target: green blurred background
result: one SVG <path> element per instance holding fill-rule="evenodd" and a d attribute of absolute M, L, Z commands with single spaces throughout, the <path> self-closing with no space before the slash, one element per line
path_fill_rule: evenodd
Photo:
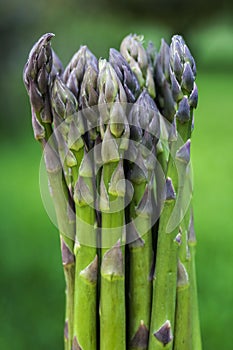
<path fill-rule="evenodd" d="M 169 41 L 172 34 L 177 33 L 182 34 L 188 43 L 197 62 L 199 91 L 200 97 L 198 109 L 195 115 L 196 125 L 193 140 L 193 157 L 195 188 L 194 204 L 195 214 L 195 225 L 198 239 L 197 258 L 197 265 L 200 313 L 204 350 L 222 349 L 232 350 L 233 298 L 233 226 L 232 222 L 233 206 L 233 163 L 232 159 L 233 111 L 233 14 L 231 1 L 210 1 L 152 0 L 133 0 L 110 3 L 106 0 L 92 1 L 58 0 L 30 2 L 29 0 L 0 2 L 1 19 L 0 24 L 1 41 L 0 64 L 1 62 L 0 81 L 1 126 L 0 131 L 1 160 L 0 183 L 1 198 L 0 243 L 0 348 L 5 350 L 46 349 L 63 350 L 64 284 L 57 231 L 50 221 L 42 204 L 39 187 L 39 164 L 41 156 L 40 146 L 34 141 L 31 128 L 29 103 L 22 81 L 22 70 L 32 45 L 45 31 L 54 32 L 53 47 L 65 64 L 81 44 L 86 44 L 97 56 L 107 57 L 109 46 L 118 48 L 122 38 L 130 32 L 143 33 L 147 42 L 151 38 L 159 48 L 161 36 Z"/>

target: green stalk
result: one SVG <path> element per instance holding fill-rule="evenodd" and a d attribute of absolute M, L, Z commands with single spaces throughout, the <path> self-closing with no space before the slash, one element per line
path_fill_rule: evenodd
<path fill-rule="evenodd" d="M 196 107 L 197 101 L 197 90 L 194 82 L 196 71 L 195 63 L 188 48 L 182 38 L 178 36 L 173 36 L 170 49 L 163 41 L 156 63 L 156 75 L 158 90 L 158 102 L 167 119 L 173 122 L 174 117 L 177 124 L 177 135 L 183 139 L 184 144 L 179 142 L 179 139 L 171 144 L 171 152 L 168 163 L 167 172 L 167 177 L 171 177 L 174 188 L 177 193 L 176 203 L 173 202 L 173 206 L 172 210 L 166 208 L 166 203 L 160 218 L 155 269 L 155 279 L 153 299 L 153 305 L 155 302 L 152 313 L 152 326 L 155 330 L 154 337 L 150 336 L 150 345 L 149 349 L 159 349 L 164 345 L 167 349 L 171 349 L 173 335 L 177 344 L 180 344 L 180 333 L 174 335 L 175 308 L 177 303 L 177 308 L 184 312 L 183 316 L 187 318 L 189 301 L 188 288 L 185 292 L 179 289 L 179 272 L 178 275 L 178 291 L 176 299 L 176 280 L 174 276 L 175 271 L 177 271 L 178 257 L 181 253 L 182 249 L 177 249 L 180 242 L 177 225 L 181 222 L 181 227 L 183 213 L 180 204 L 184 195 L 185 186 L 184 181 L 188 169 L 187 165 L 190 158 L 190 143 L 187 141 L 191 134 L 192 118 L 192 109 Z M 161 294 L 166 294 L 167 287 L 166 286 L 167 280 L 170 280 L 173 272 L 173 277 L 166 307 L 156 306 L 156 299 L 161 298 Z M 160 257 L 161 251 L 169 253 L 169 258 L 165 258 Z M 176 326 L 176 330 L 180 329 L 179 323 L 180 318 L 176 310 L 176 318 L 178 322 Z M 164 274 L 170 276 L 163 281 L 161 268 Z M 170 341 L 164 341 L 164 332 Z M 165 266 L 162 267 L 162 262 L 159 260 L 163 260 Z M 189 339 L 190 329 L 187 329 Z M 173 231 L 166 235 L 166 231 Z M 166 283 L 161 287 L 161 283 Z M 153 342 L 157 345 L 153 347 Z"/>
<path fill-rule="evenodd" d="M 97 315 L 96 317 L 97 289 L 97 279 L 98 263 L 96 245 L 96 218 L 94 206 L 93 172 L 92 166 L 87 154 L 84 154 L 79 170 L 78 179 L 75 186 L 74 197 L 76 212 L 76 232 L 75 255 L 76 259 L 75 280 L 74 319 L 74 335 L 80 347 L 84 350 L 88 350 L 95 349 L 97 345 L 96 325 Z"/>
<path fill-rule="evenodd" d="M 122 350 L 126 348 L 126 326 L 125 321 L 126 317 L 125 304 L 125 226 L 124 200 L 126 191 L 125 184 L 125 178 L 123 164 L 123 154 L 128 146 L 129 128 L 125 113 L 126 94 L 114 70 L 110 64 L 104 60 L 100 60 L 99 65 L 99 75 L 98 79 L 99 91 L 100 130 L 102 139 L 101 156 L 103 162 L 100 185 L 100 193 L 99 208 L 102 214 L 101 219 L 102 226 L 101 234 L 102 254 L 100 290 L 100 349 L 117 349 Z M 120 265 L 114 267 L 114 263 Z M 117 240 L 117 245 L 114 245 Z M 109 258 L 110 262 L 108 267 Z"/>
<path fill-rule="evenodd" d="M 134 241 L 129 244 L 130 257 L 129 268 L 129 328 L 128 328 L 130 344 L 129 345 L 129 349 L 134 349 L 134 339 L 142 321 L 148 333 L 150 325 L 151 303 L 151 289 L 152 285 L 150 277 L 152 262 L 152 244 L 151 221 L 151 191 L 145 183 L 141 184 L 134 184 L 134 196 L 132 205 L 135 206 L 137 212 L 135 221 L 136 221 L 134 229 L 135 233 L 130 232 L 134 237 Z"/>
<path fill-rule="evenodd" d="M 192 331 L 191 322 L 192 322 L 190 312 L 190 301 L 191 303 L 190 296 L 191 287 L 190 285 L 188 272 L 183 264 L 179 260 L 178 265 L 178 276 L 177 287 L 176 316 L 175 329 L 174 346 L 174 350 L 193 350 L 197 348 L 192 347 L 192 336 L 191 329 Z"/>
<path fill-rule="evenodd" d="M 190 292 L 191 294 L 190 279 L 190 255 L 188 249 L 187 235 L 188 233 L 187 220 L 189 220 L 190 214 L 190 209 L 189 207 L 180 225 L 180 229 L 178 238 L 178 242 L 179 246 L 178 251 L 179 258 L 178 263 L 177 286 L 175 326 L 174 349 L 179 350 L 179 349 L 184 350 L 192 350 L 191 344 L 192 342 L 192 332 L 190 307 L 191 303 Z"/>
<path fill-rule="evenodd" d="M 62 257 L 64 272 L 66 283 L 66 314 L 64 338 L 65 344 L 65 349 L 70 349 L 72 344 L 73 334 L 73 318 L 74 304 L 73 306 L 74 298 L 74 279 L 75 261 L 73 253 L 74 237 L 75 226 L 68 216 L 69 194 L 63 175 L 61 164 L 56 154 L 50 145 L 44 143 L 44 154 L 46 167 L 51 194 L 55 209 L 59 231 L 61 237 Z"/>
<path fill-rule="evenodd" d="M 161 349 L 164 345 L 166 349 L 172 349 L 173 345 L 173 338 L 175 326 L 176 298 L 177 275 L 179 232 L 179 224 L 182 214 L 180 205 L 183 195 L 183 187 L 185 179 L 186 171 L 190 158 L 189 148 L 190 144 L 189 142 L 180 148 L 178 148 L 180 144 L 180 139 L 172 143 L 171 152 L 168 163 L 167 172 L 168 179 L 167 182 L 167 193 L 168 197 L 166 197 L 164 207 L 160 217 L 159 226 L 157 248 L 155 267 L 155 273 L 153 289 L 153 301 L 151 323 L 151 333 L 149 349 Z M 188 123 L 184 123 L 179 125 L 183 135 L 186 134 L 189 126 Z M 169 330 L 165 327 L 166 338 L 164 335 L 164 325 L 169 322 Z"/>
<path fill-rule="evenodd" d="M 190 268 L 189 272 L 190 280 L 190 287 L 191 293 L 190 297 L 191 301 L 190 305 L 190 309 L 189 311 L 191 315 L 192 325 L 192 349 L 202 350 L 202 346 L 201 337 L 199 317 L 198 298 L 197 288 L 196 275 L 195 257 L 196 247 L 196 239 L 194 229 L 193 218 L 193 214 L 191 214 L 190 224 L 189 227 L 188 244 L 190 252 Z"/>
<path fill-rule="evenodd" d="M 176 287 L 177 273 L 177 249 L 178 245 L 176 239 L 178 232 L 178 228 L 176 228 L 171 232 L 167 234 L 167 224 L 175 205 L 175 194 L 171 179 L 169 177 L 166 182 L 166 197 L 163 210 L 160 217 L 156 257 L 155 274 L 153 284 L 153 297 L 151 321 L 151 328 L 149 342 L 149 350 L 163 349 L 172 349 L 173 343 L 173 337 L 175 313 Z"/>
<path fill-rule="evenodd" d="M 124 288 L 125 284 L 124 271 L 124 259 L 120 245 L 120 240 L 118 243 L 105 253 L 102 260 L 101 269 L 101 284 L 100 307 L 100 349 L 103 350 L 110 350 L 108 349 L 121 350 L 126 349 L 125 338 L 125 292 Z"/>
<path fill-rule="evenodd" d="M 114 180 L 114 177 L 123 170 L 122 162 L 117 161 L 113 162 L 107 163 L 103 165 L 100 191 L 101 197 L 100 208 L 101 212 L 102 233 L 101 237 L 102 243 L 102 256 L 119 238 L 121 241 L 124 239 L 122 230 L 124 226 L 125 221 L 124 214 L 124 199 L 123 195 L 119 196 L 119 194 L 111 192 L 111 187 L 109 191 L 109 185 L 111 185 Z M 111 202 L 114 203 L 114 208 L 111 203 Z M 109 228 L 110 232 L 107 232 Z"/>
<path fill-rule="evenodd" d="M 74 309 L 74 290 L 75 268 L 75 260 L 74 256 L 70 251 L 63 239 L 61 236 L 62 261 L 63 265 L 66 284 L 66 311 L 65 320 L 66 318 L 65 325 L 64 335 L 65 345 L 65 350 L 71 349 L 73 336 L 73 331 Z"/>
<path fill-rule="evenodd" d="M 122 350 L 126 348 L 125 297 L 125 266 L 124 261 L 125 249 L 124 244 L 125 240 L 124 235 L 124 225 L 125 223 L 123 205 L 124 205 L 124 193 L 113 194 L 115 191 L 115 181 L 120 178 L 123 173 L 123 167 L 122 162 L 113 162 L 104 164 L 102 171 L 101 190 L 101 198 L 100 209 L 102 213 L 102 232 L 101 236 L 102 242 L 101 286 L 100 293 L 100 350 L 115 349 Z M 115 212 L 111 212 L 113 208 L 110 204 L 118 200 L 116 209 L 119 210 Z M 118 244 L 112 248 L 113 243 L 116 238 L 118 239 Z M 120 172 L 120 177 L 117 176 Z M 108 208 L 105 207 L 107 203 Z"/>
<path fill-rule="evenodd" d="M 136 156 L 134 163 L 129 165 L 129 178 L 133 186 L 134 193 L 130 206 L 130 215 L 131 225 L 134 231 L 134 237 L 128 237 L 130 242 L 129 247 L 129 326 L 128 339 L 131 350 L 132 342 L 135 337 L 141 323 L 149 330 L 150 326 L 152 285 L 150 277 L 153 259 L 152 258 L 152 233 L 151 229 L 152 225 L 152 190 L 155 164 L 154 149 L 159 138 L 160 130 L 160 117 L 155 103 L 145 89 L 140 95 L 136 103 L 132 108 L 129 115 L 129 121 L 131 128 L 131 136 L 135 141 L 134 145 Z"/>

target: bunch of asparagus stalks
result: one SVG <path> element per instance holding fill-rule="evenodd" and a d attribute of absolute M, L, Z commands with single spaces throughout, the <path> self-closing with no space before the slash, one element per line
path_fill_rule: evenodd
<path fill-rule="evenodd" d="M 143 45 L 143 36 L 129 35 L 122 40 L 120 51 L 110 48 L 109 59 L 97 59 L 87 46 L 81 46 L 64 70 L 60 60 L 50 46 L 54 34 L 49 33 L 42 36 L 32 49 L 24 69 L 24 82 L 30 99 L 34 136 L 41 144 L 60 235 L 62 259 L 66 284 L 66 305 L 64 339 L 66 350 L 152 350 L 156 349 L 201 350 L 195 265 L 195 249 L 196 241 L 193 224 L 192 193 L 190 154 L 191 136 L 194 124 L 193 110 L 197 107 L 198 94 L 195 82 L 196 66 L 189 49 L 181 36 L 174 35 L 169 46 L 163 39 L 158 52 L 151 42 L 146 49 Z"/>

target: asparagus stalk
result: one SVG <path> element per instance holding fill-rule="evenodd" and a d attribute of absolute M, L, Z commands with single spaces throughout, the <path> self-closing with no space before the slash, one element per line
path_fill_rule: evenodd
<path fill-rule="evenodd" d="M 142 44 L 143 40 L 143 36 L 139 36 L 130 34 L 126 37 L 123 40 L 120 47 L 120 51 L 121 53 L 128 63 L 130 67 L 136 76 L 139 82 L 141 89 L 145 87 L 147 88 L 148 92 L 153 99 L 155 96 L 155 87 L 153 77 L 153 70 L 148 57 L 147 53 Z"/>
<path fill-rule="evenodd" d="M 153 180 L 155 175 L 154 171 L 155 163 L 154 147 L 159 138 L 159 113 L 154 102 L 145 89 L 140 95 L 136 103 L 132 108 L 129 115 L 129 122 L 131 126 L 131 133 L 132 139 L 136 142 L 137 158 L 135 162 L 131 167 L 129 179 L 132 181 L 134 191 L 133 198 L 130 204 L 130 216 L 131 222 L 135 231 L 136 240 L 129 244 L 130 257 L 129 258 L 129 274 L 130 278 L 129 283 L 129 340 L 131 340 L 129 348 L 133 346 L 135 337 L 142 320 L 145 327 L 149 330 L 150 324 L 151 302 L 151 288 L 152 286 L 150 276 L 152 264 L 152 235 L 151 228 L 153 224 L 152 215 L 152 192 Z M 130 242 L 133 239 L 128 237 Z"/>
<path fill-rule="evenodd" d="M 76 260 L 75 283 L 75 303 L 74 334 L 82 350 L 91 350 L 96 348 L 97 344 L 97 336 L 96 332 L 97 328 L 97 317 L 96 313 L 97 307 L 97 281 L 98 263 L 96 245 L 96 219 L 94 205 L 93 169 L 88 154 L 85 153 L 79 169 L 79 175 L 75 187 L 74 198 L 76 206 L 76 237 L 75 252 Z"/>
<path fill-rule="evenodd" d="M 49 33 L 40 38 L 31 51 L 24 70 L 24 82 L 29 94 L 32 110 L 32 124 L 35 138 L 40 141 L 44 150 L 44 156 L 50 189 L 54 204 L 61 238 L 62 259 L 63 263 L 66 282 L 66 310 L 65 333 L 64 339 L 65 343 L 65 349 L 70 349 L 72 340 L 73 308 L 74 276 L 74 260 L 73 251 L 74 229 L 73 222 L 70 222 L 68 215 L 69 192 L 65 183 L 60 161 L 57 155 L 56 148 L 56 143 L 53 137 L 52 122 L 52 114 L 50 104 L 50 81 L 52 74 L 59 72 L 57 62 L 53 63 L 54 54 L 51 49 L 50 40 L 54 35 Z"/>
<path fill-rule="evenodd" d="M 124 207 L 125 187 L 123 163 L 122 157 L 124 151 L 128 146 L 129 130 L 124 108 L 124 103 L 127 101 L 125 92 L 112 66 L 106 60 L 100 60 L 99 65 L 99 75 L 98 79 L 99 93 L 100 129 L 102 140 L 101 154 L 103 163 L 100 188 L 100 202 L 99 206 L 102 213 L 102 227 L 101 234 L 103 258 L 101 268 L 100 312 L 100 349 L 125 349 L 126 345 L 125 312 L 125 273 L 124 269 L 125 261 L 124 246 L 121 252 L 120 243 L 125 243 L 125 227 Z M 109 259 L 114 262 L 108 267 L 108 262 Z M 113 248 L 111 248 L 116 241 L 120 242 Z M 119 268 L 113 265 L 118 263 Z"/>
<path fill-rule="evenodd" d="M 126 349 L 125 334 L 125 297 L 124 288 L 125 284 L 124 275 L 124 259 L 120 245 L 120 240 L 115 245 L 104 254 L 101 266 L 101 288 L 100 311 L 100 349 L 112 349 L 121 350 Z"/>
<path fill-rule="evenodd" d="M 197 105 L 198 96 L 196 84 L 195 85 L 196 68 L 194 60 L 188 48 L 182 38 L 178 36 L 174 36 L 171 46 L 171 77 L 173 95 L 178 104 L 177 119 L 177 129 L 185 141 L 190 136 L 193 129 L 193 110 Z M 187 297 L 183 299 L 183 303 L 181 302 L 183 308 L 189 303 L 190 322 L 189 323 L 191 330 L 186 328 L 186 333 L 192 334 L 192 341 L 190 345 L 190 348 L 201 349 L 201 340 L 199 323 L 195 276 L 195 254 L 193 250 L 187 260 L 187 269 L 189 274 L 190 286 L 190 293 L 186 292 Z M 189 228 L 188 229 L 189 221 L 192 225 L 193 220 L 191 216 L 191 210 L 188 210 L 186 218 L 183 219 L 183 225 L 187 231 L 194 230 Z M 177 310 L 177 332 L 179 332 L 179 322 L 180 318 Z M 192 243 L 190 244 L 190 240 L 188 237 L 188 245 L 190 245 L 190 252 L 193 248 Z M 177 302 L 178 304 L 180 302 L 178 297 Z M 187 246 L 187 237 L 185 242 Z M 185 341 L 183 344 L 185 350 Z M 176 348 L 183 349 L 180 346 Z"/>
<path fill-rule="evenodd" d="M 190 289 L 190 299 L 191 299 L 189 312 L 190 314 L 192 334 L 192 349 L 202 350 L 202 347 L 200 327 L 199 317 L 198 304 L 198 295 L 197 291 L 196 272 L 195 260 L 196 242 L 196 238 L 194 228 L 193 216 L 193 212 L 191 211 L 190 221 L 189 225 L 188 234 L 188 243 L 190 254 L 190 265 L 189 269 Z"/>
<path fill-rule="evenodd" d="M 180 202 L 184 192 L 183 188 L 185 176 L 187 172 L 187 167 L 183 165 L 189 163 L 190 142 L 187 141 L 191 134 L 193 101 L 189 104 L 189 97 L 193 94 L 195 74 L 195 64 L 189 51 L 182 38 L 174 35 L 171 45 L 169 56 L 167 58 L 168 52 L 167 47 L 164 43 L 164 62 L 168 62 L 169 57 L 169 65 L 172 97 L 178 106 L 174 105 L 175 116 L 174 112 L 170 111 L 170 119 L 175 117 L 178 135 L 187 143 L 179 149 L 180 145 L 180 139 L 171 144 L 171 154 L 169 158 L 167 170 L 167 176 L 171 178 L 173 183 L 174 188 L 177 193 L 177 199 L 173 206 L 172 210 L 166 210 L 166 205 L 160 218 L 160 220 L 155 272 L 156 274 L 155 278 L 153 300 L 156 305 L 156 298 L 161 297 L 159 290 L 166 290 L 168 284 L 161 287 L 159 278 L 162 274 L 160 256 L 160 252 L 165 250 L 165 241 L 170 239 L 171 253 L 162 272 L 169 272 L 172 266 L 174 271 L 173 278 L 176 271 L 178 254 L 177 249 L 176 239 L 178 232 L 178 223 L 182 220 L 183 214 L 180 206 Z M 171 333 L 174 334 L 174 320 L 176 293 L 175 288 L 175 280 L 173 279 L 172 289 L 170 291 L 170 305 L 168 309 L 161 309 L 159 305 L 156 314 L 156 306 L 152 309 L 152 323 L 154 328 L 159 327 L 159 325 L 156 321 L 160 320 L 160 323 L 167 319 L 171 327 Z M 151 338 L 150 343 L 151 348 L 156 336 Z M 172 348 L 172 338 L 169 344 L 166 348 Z M 183 309 L 188 303 L 187 299 L 183 303 Z M 157 349 L 162 343 L 158 342 Z M 168 227 L 163 227 L 164 222 Z M 163 96 L 167 97 L 167 95 L 163 92 Z M 177 298 L 182 294 L 178 293 Z M 162 304 L 166 305 L 165 300 Z M 172 232 L 168 234 L 165 232 Z"/>
<path fill-rule="evenodd" d="M 75 338 L 82 349 L 91 349 L 96 346 L 96 317 L 93 317 L 93 310 L 96 310 L 96 300 L 97 264 L 96 249 L 95 226 L 94 194 L 93 185 L 93 173 L 92 166 L 85 151 L 84 142 L 82 138 L 84 131 L 81 113 L 77 113 L 77 102 L 75 97 L 69 89 L 62 82 L 59 78 L 56 78 L 53 89 L 53 103 L 54 119 L 60 130 L 56 130 L 56 135 L 62 148 L 67 152 L 64 158 L 67 166 L 72 167 L 73 181 L 73 198 L 75 202 L 76 218 L 76 242 L 74 251 L 76 260 L 75 275 L 74 316 L 74 334 Z M 84 295 L 88 296 L 89 301 L 88 306 L 84 303 Z"/>

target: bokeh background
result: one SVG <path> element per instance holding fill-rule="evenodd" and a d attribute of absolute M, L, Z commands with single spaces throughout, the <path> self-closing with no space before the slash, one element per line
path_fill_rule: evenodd
<path fill-rule="evenodd" d="M 193 140 L 193 157 L 195 188 L 194 204 L 195 214 L 195 225 L 198 239 L 197 256 L 197 265 L 200 314 L 204 350 L 224 349 L 232 350 L 233 298 L 233 163 L 232 159 L 233 145 L 232 139 L 233 131 L 233 13 L 232 1 L 222 0 L 203 1 L 159 0 L 121 0 L 110 2 L 106 0 L 53 0 L 47 1 L 11 0 L 7 2 L 0 2 L 1 19 L 0 24 L 1 45 L 0 54 L 0 109 L 1 113 L 0 142 L 1 157 L 0 170 L 0 214 L 0 348 L 6 350 L 34 349 L 32 350 L 63 349 L 64 283 L 57 231 L 48 218 L 41 201 L 39 187 L 39 164 L 41 156 L 40 146 L 34 141 L 31 128 L 29 103 L 22 81 L 22 70 L 32 44 L 45 32 L 54 32 L 53 46 L 65 65 L 81 44 L 86 44 L 98 57 L 107 57 L 109 47 L 119 47 L 122 38 L 129 33 L 143 33 L 146 41 L 152 39 L 159 49 L 161 36 L 169 42 L 172 34 L 181 33 L 188 43 L 197 62 L 200 100 L 195 116 L 196 124 Z"/>

